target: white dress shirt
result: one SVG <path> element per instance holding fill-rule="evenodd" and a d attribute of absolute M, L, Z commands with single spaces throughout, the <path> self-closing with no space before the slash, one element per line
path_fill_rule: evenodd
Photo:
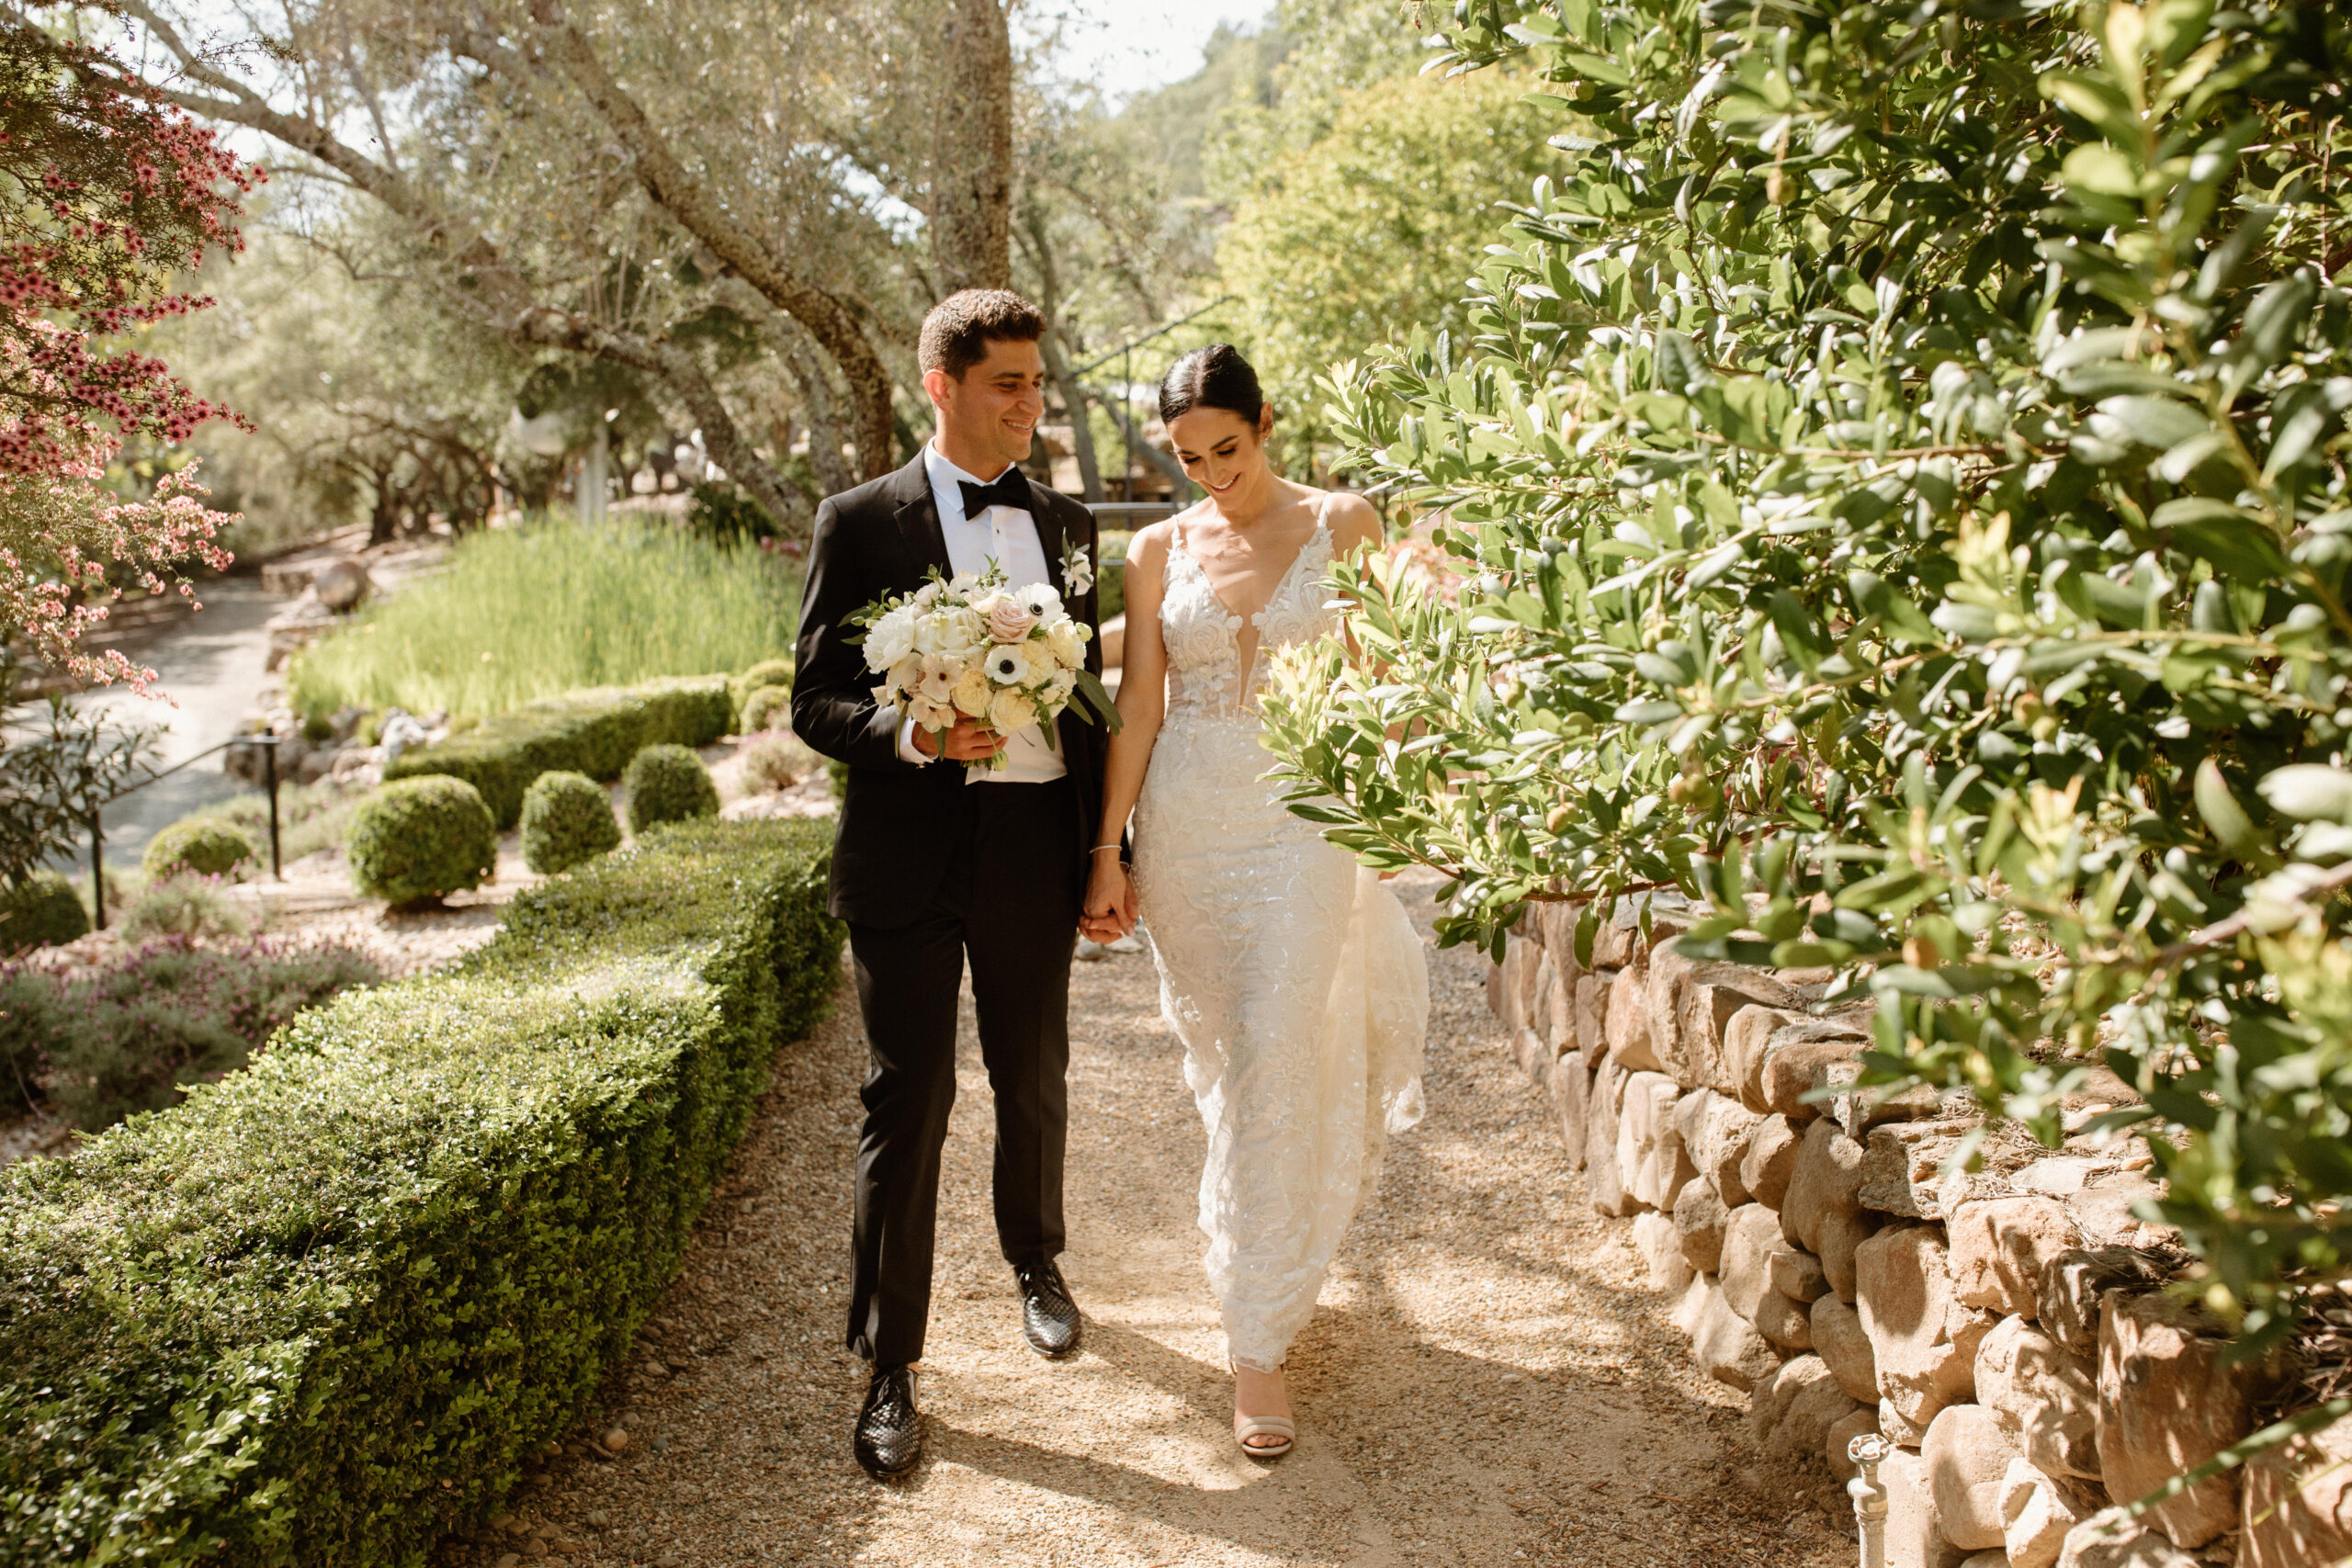
<path fill-rule="evenodd" d="M 959 484 L 983 485 L 991 481 L 967 472 L 942 456 L 934 443 L 925 444 L 923 457 L 951 566 L 956 573 L 978 573 L 993 559 L 1002 570 L 1008 585 L 1016 588 L 1042 583 L 1056 586 L 1030 512 L 1001 504 L 990 505 L 978 520 L 966 518 Z M 1047 744 L 1043 727 L 1033 727 L 1007 739 L 1002 770 L 967 769 L 967 784 L 1043 783 L 1067 776 L 1067 767 L 1061 756 Z M 921 766 L 935 761 L 914 745 L 915 722 L 910 718 L 901 725 L 899 745 L 900 757 Z"/>

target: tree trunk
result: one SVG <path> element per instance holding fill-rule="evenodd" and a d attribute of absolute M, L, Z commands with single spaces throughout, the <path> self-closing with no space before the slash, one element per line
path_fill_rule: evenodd
<path fill-rule="evenodd" d="M 1090 503 L 1100 503 L 1106 499 L 1091 429 L 1090 405 L 1083 389 L 1071 374 L 1051 322 L 1041 344 L 1046 370 L 1064 403 L 1070 422 L 1072 445 L 1077 458 L 1084 499 Z"/>
<path fill-rule="evenodd" d="M 944 291 L 1008 288 L 1011 280 L 1010 233 L 1012 144 L 1012 58 L 1005 13 L 999 0 L 953 0 L 944 34 L 944 69 L 936 74 L 941 90 L 935 113 L 932 165 L 930 224 L 934 259 Z"/>

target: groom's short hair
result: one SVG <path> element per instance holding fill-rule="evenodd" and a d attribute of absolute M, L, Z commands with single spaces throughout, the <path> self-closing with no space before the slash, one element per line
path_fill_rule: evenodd
<path fill-rule="evenodd" d="M 919 340 L 919 367 L 924 374 L 937 368 L 959 382 L 967 371 L 985 357 L 989 341 L 1037 342 L 1045 335 L 1045 320 L 1036 306 L 1010 290 L 973 288 L 955 293 L 932 309 L 923 321 Z"/>

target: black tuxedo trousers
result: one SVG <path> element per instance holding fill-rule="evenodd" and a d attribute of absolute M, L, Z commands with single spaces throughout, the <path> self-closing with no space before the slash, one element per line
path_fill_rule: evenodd
<path fill-rule="evenodd" d="M 1045 784 L 974 784 L 952 791 L 943 817 L 905 824 L 943 866 L 938 886 L 911 921 L 885 928 L 849 920 L 854 973 L 871 1056 L 856 1170 L 854 1260 L 848 1344 L 879 1368 L 920 1359 L 929 1311 L 941 1156 L 956 1090 L 956 1012 L 962 979 L 968 961 L 981 1053 L 995 1103 L 993 1206 L 1001 1249 L 1011 1264 L 1053 1259 L 1065 1247 L 1062 1181 L 1067 1127 L 1068 991 L 1084 868 L 1073 823 L 1080 810 L 1078 783 L 1069 777 Z"/>

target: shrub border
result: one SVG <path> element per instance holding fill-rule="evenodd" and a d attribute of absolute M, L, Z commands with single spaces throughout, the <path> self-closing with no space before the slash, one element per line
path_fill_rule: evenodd
<path fill-rule="evenodd" d="M 74 1159 L 25 1162 L 0 1177 L 0 1562 L 419 1565 L 437 1539 L 498 1506 L 531 1451 L 565 1426 L 619 1359 L 682 1260 L 694 1224 L 749 1120 L 777 1046 L 821 1016 L 838 982 L 841 928 L 823 915 L 830 823 L 681 823 L 517 897 L 497 938 L 456 970 L 345 996 L 295 1021 L 246 1071 L 94 1140 Z"/>
<path fill-rule="evenodd" d="M 525 792 L 542 773 L 571 770 L 605 783 L 618 778 L 637 751 L 651 744 L 674 743 L 698 749 L 729 733 L 735 714 L 728 676 L 672 678 L 628 687 L 590 688 L 537 701 L 433 745 L 405 751 L 384 770 L 385 780 L 446 773 L 467 780 L 481 794 L 502 832 L 518 823 Z"/>

